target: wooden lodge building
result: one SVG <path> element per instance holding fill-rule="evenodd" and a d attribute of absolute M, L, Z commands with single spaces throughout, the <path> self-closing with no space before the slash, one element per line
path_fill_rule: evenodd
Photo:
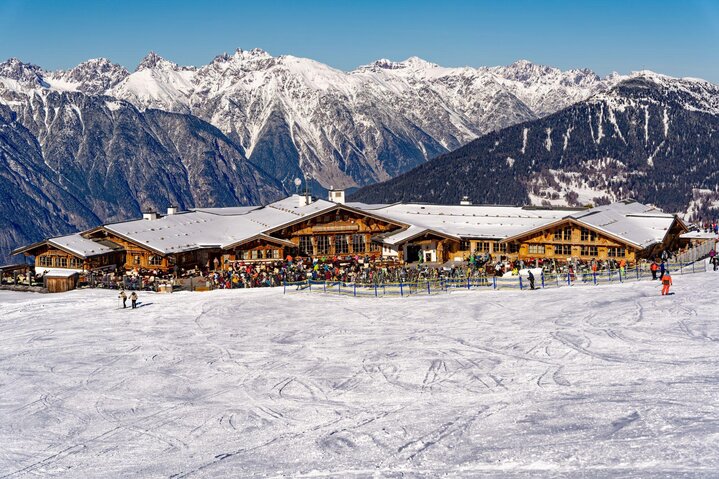
<path fill-rule="evenodd" d="M 472 205 L 465 201 L 459 205 L 400 204 L 378 205 L 344 202 L 344 192 L 331 189 L 329 201 L 298 194 L 264 206 L 216 208 L 198 208 L 184 213 L 169 207 L 167 214 L 145 213 L 142 219 L 100 226 L 81 233 L 50 239 L 17 249 L 11 253 L 35 257 L 36 272 L 53 269 L 71 269 L 79 272 L 105 269 L 170 271 L 195 268 L 226 269 L 235 261 L 252 262 L 273 261 L 291 257 L 367 256 L 409 263 L 417 262 L 440 263 L 467 259 L 471 253 L 488 253 L 511 260 L 547 258 L 566 263 L 571 259 L 624 259 L 629 263 L 655 255 L 663 249 L 673 247 L 688 228 L 678 217 L 630 200 L 588 209 L 550 208 Z"/>

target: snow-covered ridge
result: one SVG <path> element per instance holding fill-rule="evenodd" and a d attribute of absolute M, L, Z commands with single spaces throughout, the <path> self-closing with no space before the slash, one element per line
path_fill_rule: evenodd
<path fill-rule="evenodd" d="M 274 56 L 260 49 L 240 50 L 216 56 L 209 64 L 196 67 L 181 66 L 151 51 L 132 73 L 105 59 L 89 60 L 68 71 L 48 72 L 13 58 L 0 65 L 0 101 L 12 105 L 22 101 L 23 96 L 43 91 L 78 91 L 95 95 L 103 94 L 131 102 L 141 110 L 150 108 L 193 114 L 213 124 L 243 147 L 248 157 L 286 183 L 305 173 L 327 186 L 351 187 L 388 179 L 440 154 L 455 149 L 485 133 L 545 116 L 592 97 L 611 96 L 611 89 L 629 79 L 648 76 L 667 88 L 677 87 L 694 100 L 685 102 L 688 108 L 710 111 L 717 106 L 716 86 L 697 79 L 674 79 L 645 71 L 627 76 L 613 74 L 603 78 L 586 69 L 563 70 L 522 60 L 507 66 L 481 67 L 444 67 L 413 56 L 400 62 L 381 59 L 347 73 L 314 60 L 287 55 Z"/>

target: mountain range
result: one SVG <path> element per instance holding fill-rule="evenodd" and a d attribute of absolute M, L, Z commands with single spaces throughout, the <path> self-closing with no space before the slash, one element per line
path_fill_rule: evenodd
<path fill-rule="evenodd" d="M 106 59 L 89 60 L 69 70 L 49 71 L 13 58 L 0 64 L 0 201 L 15 206 L 0 213 L 0 255 L 19 244 L 99 223 L 137 217 L 143 208 L 218 206 L 266 202 L 293 191 L 293 178 L 307 176 L 317 192 L 330 186 L 348 188 L 365 187 L 355 197 L 380 201 L 411 198 L 426 201 L 454 201 L 466 193 L 478 201 L 572 203 L 608 199 L 634 193 L 639 177 L 633 169 L 644 155 L 658 167 L 681 147 L 683 154 L 700 147 L 675 114 L 681 111 L 715 118 L 716 86 L 697 80 L 672 79 L 648 72 L 601 77 L 586 69 L 563 71 L 521 60 L 508 66 L 447 68 L 413 57 L 399 63 L 383 59 L 346 73 L 310 59 L 272 55 L 258 49 L 220 55 L 202 67 L 181 66 L 150 52 L 132 72 Z M 711 178 L 700 182 L 693 177 L 687 195 L 662 204 L 703 212 L 714 203 Z M 604 167 L 605 173 L 622 170 L 626 185 L 610 174 L 603 183 L 595 171 Z M 634 114 L 623 116 L 630 106 L 621 104 L 632 90 Z M 499 189 L 486 182 L 490 173 L 502 176 Z M 705 141 L 712 141 L 711 132 L 697 125 Z M 647 112 L 645 141 L 640 139 L 644 121 L 641 112 Z M 661 140 L 666 115 L 671 134 Z M 657 85 L 638 89 L 632 83 Z"/>

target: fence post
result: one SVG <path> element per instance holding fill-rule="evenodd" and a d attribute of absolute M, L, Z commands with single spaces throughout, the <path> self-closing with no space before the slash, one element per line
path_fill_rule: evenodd
<path fill-rule="evenodd" d="M 621 267 L 618 271 L 619 279 L 620 283 L 624 282 L 622 280 Z"/>
<path fill-rule="evenodd" d="M 375 297 L 379 296 L 378 295 L 377 286 L 376 282 L 374 286 L 375 292 Z"/>
<path fill-rule="evenodd" d="M 493 276 L 493 289 L 497 290 L 497 280 L 496 276 Z"/>
<path fill-rule="evenodd" d="M 327 284 L 326 279 L 323 283 L 323 292 L 327 293 L 326 292 L 326 286 Z"/>
<path fill-rule="evenodd" d="M 636 269 L 636 274 L 637 280 L 638 282 L 641 278 L 640 277 L 640 272 L 639 265 L 637 262 Z"/>
<path fill-rule="evenodd" d="M 597 276 L 596 272 L 593 272 L 593 282 L 595 286 L 597 283 Z"/>
<path fill-rule="evenodd" d="M 519 287 L 521 291 L 523 289 L 523 285 L 521 275 L 522 274 L 518 275 L 519 283 Z"/>
<path fill-rule="evenodd" d="M 308 288 L 311 293 L 311 284 L 312 284 L 310 279 L 307 279 Z"/>
<path fill-rule="evenodd" d="M 541 277 L 541 284 L 543 290 L 545 287 L 545 279 L 543 271 L 542 270 Z"/>
<path fill-rule="evenodd" d="M 353 294 L 356 298 L 356 283 L 357 282 L 353 283 Z"/>
<path fill-rule="evenodd" d="M 695 262 L 692 262 L 692 273 L 696 272 L 695 271 Z"/>
<path fill-rule="evenodd" d="M 428 279 L 427 284 L 427 288 L 428 294 L 432 295 L 431 294 L 430 283 Z"/>
<path fill-rule="evenodd" d="M 286 294 L 286 282 L 287 281 L 283 280 L 283 294 Z"/>
<path fill-rule="evenodd" d="M 342 295 L 341 294 L 341 286 L 342 282 L 340 280 L 338 283 L 338 294 Z"/>
<path fill-rule="evenodd" d="M 471 285 L 469 277 L 467 279 L 467 288 L 468 290 L 471 289 Z"/>
<path fill-rule="evenodd" d="M 402 298 L 403 296 L 403 284 L 400 280 L 400 294 Z"/>

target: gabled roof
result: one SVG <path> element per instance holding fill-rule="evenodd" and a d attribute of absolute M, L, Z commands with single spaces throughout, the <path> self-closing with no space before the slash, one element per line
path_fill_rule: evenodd
<path fill-rule="evenodd" d="M 466 205 L 399 204 L 385 205 L 365 205 L 361 203 L 350 203 L 353 207 L 410 225 L 410 229 L 385 236 L 384 243 L 395 245 L 412 239 L 417 236 L 416 231 L 421 230 L 432 231 L 439 235 L 456 239 L 469 238 L 501 240 L 532 228 L 553 222 L 567 214 L 567 209 L 540 209 L 506 206 Z"/>
<path fill-rule="evenodd" d="M 107 246 L 85 238 L 76 233 L 75 234 L 52 238 L 35 243 L 15 250 L 11 253 L 12 255 L 24 253 L 45 245 L 51 246 L 66 252 L 67 253 L 84 259 L 112 252 L 114 249 Z"/>
<path fill-rule="evenodd" d="M 505 241 L 516 240 L 545 229 L 554 227 L 569 221 L 625 243 L 631 244 L 640 249 L 662 242 L 675 221 L 680 221 L 673 215 L 665 213 L 655 207 L 642 204 L 632 200 L 626 200 L 569 214 L 556 221 L 527 230 L 506 238 Z"/>

